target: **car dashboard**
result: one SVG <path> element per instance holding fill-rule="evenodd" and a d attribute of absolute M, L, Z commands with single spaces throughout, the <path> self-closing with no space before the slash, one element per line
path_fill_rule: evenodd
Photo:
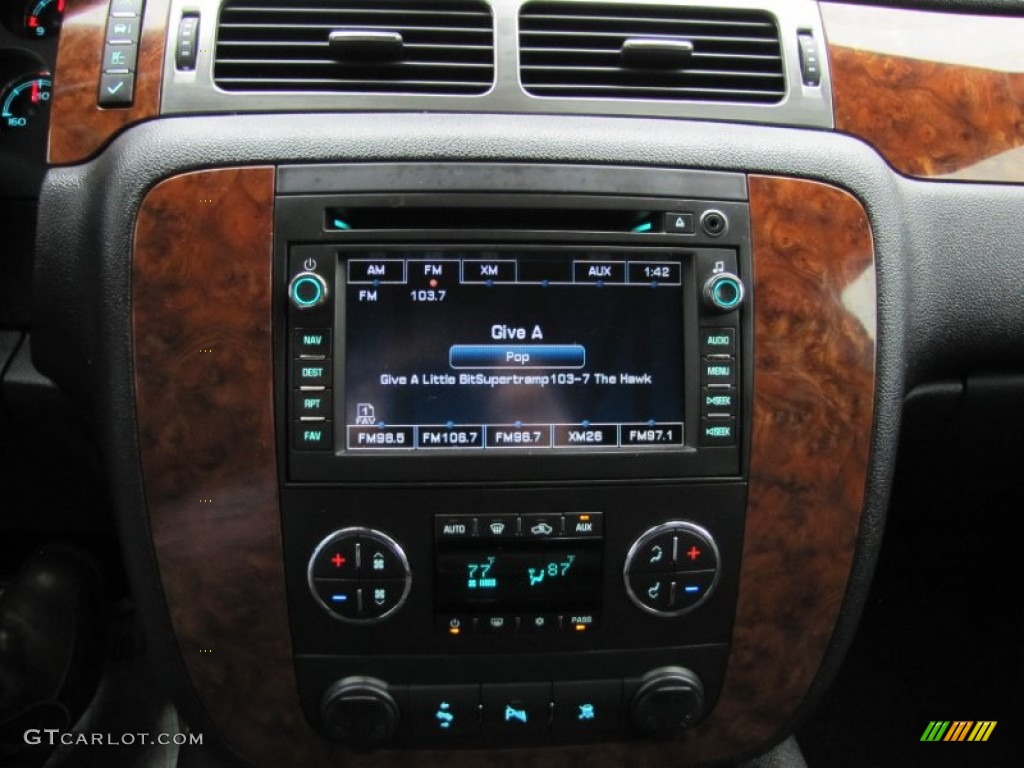
<path fill-rule="evenodd" d="M 3 351 L 84 413 L 98 443 L 126 576 L 160 684 L 190 727 L 239 764 L 384 766 L 419 760 L 486 765 L 735 765 L 770 751 L 810 716 L 840 667 L 867 600 L 893 486 L 905 396 L 979 372 L 1009 376 L 1023 364 L 1024 296 L 1017 274 L 1024 186 L 1020 4 L 884 6 L 791 0 L 688 2 L 320 0 L 41 0 L 9 12 L 0 47 L 5 86 L 0 150 L 6 225 L 35 218 L 32 274 L 13 258 Z"/>

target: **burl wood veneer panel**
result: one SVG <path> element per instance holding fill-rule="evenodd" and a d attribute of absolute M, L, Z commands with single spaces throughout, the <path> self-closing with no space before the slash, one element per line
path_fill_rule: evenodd
<path fill-rule="evenodd" d="M 899 172 L 916 177 L 983 181 L 1024 182 L 1024 59 L 1020 54 L 1024 31 L 1024 17 L 997 17 L 835 4 L 821 5 L 829 50 L 836 128 L 871 143 Z"/>
<path fill-rule="evenodd" d="M 355 755 L 318 737 L 300 713 L 293 672 L 285 599 L 272 418 L 271 271 L 273 170 L 261 168 L 203 172 L 171 178 L 153 189 L 143 203 L 137 226 L 133 270 L 134 340 L 139 438 L 153 541 L 170 613 L 186 668 L 210 716 L 228 743 L 259 766 L 354 766 L 358 768 L 404 768 L 413 757 L 392 751 Z M 419 753 L 415 765 L 451 768 L 512 768 L 581 765 L 602 768 L 667 766 L 721 758 L 762 747 L 803 699 L 827 647 L 845 590 L 863 501 L 873 403 L 874 320 L 873 255 L 866 214 L 852 196 L 818 183 L 760 177 L 751 179 L 757 334 L 750 499 L 738 610 L 726 684 L 713 716 L 673 744 L 634 743 L 531 751 Z"/>
<path fill-rule="evenodd" d="M 54 76 L 49 143 L 49 163 L 58 165 L 80 162 L 94 153 L 121 129 L 133 123 L 156 116 L 159 112 L 161 82 L 169 4 L 169 0 L 147 0 L 145 4 L 142 33 L 136 67 L 134 104 L 126 108 L 100 108 L 98 104 L 102 59 L 109 3 L 105 0 L 68 0 L 61 30 L 56 69 Z"/>

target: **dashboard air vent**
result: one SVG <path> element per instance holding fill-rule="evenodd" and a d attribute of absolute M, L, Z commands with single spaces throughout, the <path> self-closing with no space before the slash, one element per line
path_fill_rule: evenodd
<path fill-rule="evenodd" d="M 415 0 L 378 0 L 374 2 L 337 0 L 228 0 L 222 8 L 217 35 L 213 82 L 225 91 L 480 95 L 490 90 L 494 80 L 493 23 L 489 5 L 479 0 L 443 0 L 427 3 Z"/>
<path fill-rule="evenodd" d="M 700 102 L 779 103 L 785 96 L 785 81 L 778 27 L 772 15 L 761 11 L 665 5 L 610 4 L 577 2 L 532 2 L 523 6 L 520 16 L 520 79 L 526 91 L 534 96 Z"/>

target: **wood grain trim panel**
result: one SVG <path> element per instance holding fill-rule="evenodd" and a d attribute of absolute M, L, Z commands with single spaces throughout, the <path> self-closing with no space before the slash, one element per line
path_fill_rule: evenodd
<path fill-rule="evenodd" d="M 836 129 L 868 141 L 897 170 L 912 177 L 1020 183 L 1024 178 L 1024 72 L 999 69 L 1003 61 L 991 51 L 1004 37 L 1013 41 L 1019 68 L 1019 41 L 1024 38 L 1024 18 L 972 16 L 858 6 L 853 10 L 843 5 L 821 4 L 829 51 Z M 946 43 L 933 47 L 920 42 L 934 36 Z"/>
<path fill-rule="evenodd" d="M 876 299 L 873 243 L 867 214 L 856 198 L 834 187 L 801 180 L 753 176 L 749 180 L 754 266 L 755 373 L 748 507 L 736 622 L 724 691 L 714 715 L 697 733 L 708 758 L 748 749 L 770 738 L 804 698 L 824 657 L 846 590 L 865 496 L 875 392 Z"/>
<path fill-rule="evenodd" d="M 136 68 L 134 105 L 127 108 L 102 108 L 97 105 L 108 8 L 107 0 L 68 0 L 60 36 L 53 91 L 49 140 L 49 163 L 58 165 L 80 162 L 88 158 L 123 128 L 135 122 L 154 117 L 159 113 L 162 72 L 170 0 L 147 0 Z"/>
<path fill-rule="evenodd" d="M 298 708 L 285 601 L 272 417 L 271 266 L 273 171 L 266 167 L 193 173 L 163 181 L 144 200 L 137 224 L 133 268 L 133 324 L 138 426 L 145 488 L 155 551 L 172 620 L 186 667 L 209 715 L 229 744 L 257 765 L 352 766 L 356 768 L 401 768 L 411 757 L 400 753 L 353 754 L 316 736 Z M 724 759 L 762 747 L 801 703 L 825 652 L 845 590 L 863 503 L 873 406 L 874 307 L 872 242 L 864 209 L 847 193 L 818 183 L 765 177 L 750 178 L 755 271 L 755 392 L 749 508 L 733 647 L 724 690 L 713 716 L 674 744 L 625 744 L 559 749 L 417 754 L 416 765 L 455 768 L 543 768 L 587 763 L 595 768 L 635 768 Z"/>

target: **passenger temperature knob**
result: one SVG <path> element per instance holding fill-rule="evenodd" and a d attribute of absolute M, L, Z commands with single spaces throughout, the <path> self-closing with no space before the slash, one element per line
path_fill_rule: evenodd
<path fill-rule="evenodd" d="M 363 748 L 375 747 L 384 744 L 393 737 L 399 727 L 400 715 L 398 706 L 384 681 L 369 677 L 353 676 L 338 681 L 326 690 L 321 701 L 321 717 L 329 736 L 349 746 Z"/>
<path fill-rule="evenodd" d="M 640 686 L 633 698 L 631 708 L 631 718 L 634 730 L 639 736 L 661 740 L 672 740 L 681 729 L 692 726 L 702 717 L 704 709 L 704 686 L 695 673 L 683 667 L 664 667 L 649 672 L 642 678 Z"/>
<path fill-rule="evenodd" d="M 304 271 L 294 276 L 290 282 L 288 292 L 289 298 L 295 307 L 300 310 L 310 310 L 318 307 L 326 302 L 328 294 L 327 282 L 319 275 L 313 272 Z"/>

